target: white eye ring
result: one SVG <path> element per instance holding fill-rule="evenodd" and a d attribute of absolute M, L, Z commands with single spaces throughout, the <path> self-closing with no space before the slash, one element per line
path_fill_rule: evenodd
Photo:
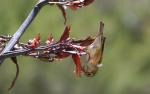
<path fill-rule="evenodd" d="M 98 64 L 97 67 L 99 68 L 103 66 L 103 64 Z"/>
<path fill-rule="evenodd" d="M 80 2 L 84 2 L 86 0 L 80 0 Z"/>

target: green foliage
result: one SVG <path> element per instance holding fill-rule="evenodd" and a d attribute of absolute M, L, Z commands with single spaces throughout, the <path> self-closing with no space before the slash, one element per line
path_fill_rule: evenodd
<path fill-rule="evenodd" d="M 149 59 L 150 52 L 149 47 L 150 49 L 150 18 L 150 10 L 149 12 L 150 0 L 126 0 L 122 1 L 118 0 L 97 0 L 95 3 L 87 7 L 83 8 L 76 12 L 67 11 L 68 13 L 68 23 L 72 25 L 72 29 L 71 36 L 77 38 L 82 38 L 89 35 L 95 35 L 98 30 L 98 23 L 101 19 L 105 24 L 105 31 L 104 33 L 107 38 L 105 48 L 103 59 L 103 65 L 102 69 L 98 72 L 96 76 L 92 78 L 87 78 L 85 77 L 76 79 L 73 74 L 73 70 L 74 66 L 71 59 L 67 59 L 62 61 L 54 62 L 50 64 L 48 63 L 43 63 L 34 59 L 23 57 L 18 57 L 20 68 L 20 75 L 15 86 L 11 92 L 14 94 L 150 94 L 149 86 L 150 88 L 150 57 Z M 64 28 L 63 23 L 63 18 L 60 12 L 57 7 L 53 6 L 47 6 L 42 9 L 40 13 L 24 35 L 21 40 L 26 41 L 39 33 L 42 35 L 42 40 L 46 40 L 48 34 L 53 33 L 54 38 L 58 39 L 62 33 Z M 32 0 L 2 0 L 0 4 L 0 34 L 13 34 L 17 29 L 28 14 L 36 1 Z M 8 58 L 0 68 L 0 94 L 7 94 L 7 88 L 10 84 L 15 73 L 15 66 Z"/>

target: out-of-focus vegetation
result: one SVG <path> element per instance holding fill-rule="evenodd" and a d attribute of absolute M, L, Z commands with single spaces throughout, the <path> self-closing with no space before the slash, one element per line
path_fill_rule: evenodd
<path fill-rule="evenodd" d="M 91 78 L 81 77 L 83 78 L 75 78 L 73 73 L 74 67 L 73 61 L 69 58 L 61 61 L 50 63 L 46 63 L 27 57 L 18 57 L 20 68 L 20 74 L 16 84 L 10 94 L 150 94 L 150 12 L 149 8 L 150 4 L 150 0 L 96 0 L 95 3 L 85 8 L 83 8 L 75 12 L 68 10 L 68 23 L 72 25 L 72 29 L 71 36 L 75 38 L 82 38 L 91 35 L 95 35 L 98 30 L 100 20 L 105 23 L 105 36 L 107 37 L 104 54 L 103 63 L 103 67 L 99 71 L 95 77 Z M 50 33 L 52 33 L 55 39 L 59 38 L 64 29 L 63 20 L 61 13 L 56 6 L 45 6 L 40 12 L 36 19 L 29 28 L 27 32 L 25 33 L 21 39 L 21 41 L 27 41 L 32 38 L 39 33 L 41 34 L 43 42 Z M 27 16 L 30 11 L 37 0 L 0 0 L 0 34 L 13 34 L 24 20 Z M 15 66 L 8 58 L 0 67 L 0 94 L 4 94 L 8 93 L 7 90 L 15 74 Z"/>

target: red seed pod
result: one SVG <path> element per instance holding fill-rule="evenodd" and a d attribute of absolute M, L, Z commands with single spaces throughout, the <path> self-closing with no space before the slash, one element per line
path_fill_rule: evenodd
<path fill-rule="evenodd" d="M 48 45 L 52 44 L 54 40 L 52 34 L 48 37 L 48 38 L 46 42 L 47 46 Z"/>
<path fill-rule="evenodd" d="M 40 44 L 40 34 L 38 34 L 34 39 L 29 41 L 29 43 L 28 47 L 33 49 L 37 48 Z"/>
<path fill-rule="evenodd" d="M 79 55 L 72 55 L 72 57 L 76 66 L 76 70 L 75 73 L 76 71 L 76 76 L 79 77 L 81 76 L 81 68 L 82 70 L 81 66 L 80 57 Z"/>

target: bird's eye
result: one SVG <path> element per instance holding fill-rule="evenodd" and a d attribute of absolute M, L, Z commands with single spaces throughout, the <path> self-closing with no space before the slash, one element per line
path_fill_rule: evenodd
<path fill-rule="evenodd" d="M 93 77 L 95 75 L 92 73 L 87 73 L 85 74 L 89 77 Z"/>

